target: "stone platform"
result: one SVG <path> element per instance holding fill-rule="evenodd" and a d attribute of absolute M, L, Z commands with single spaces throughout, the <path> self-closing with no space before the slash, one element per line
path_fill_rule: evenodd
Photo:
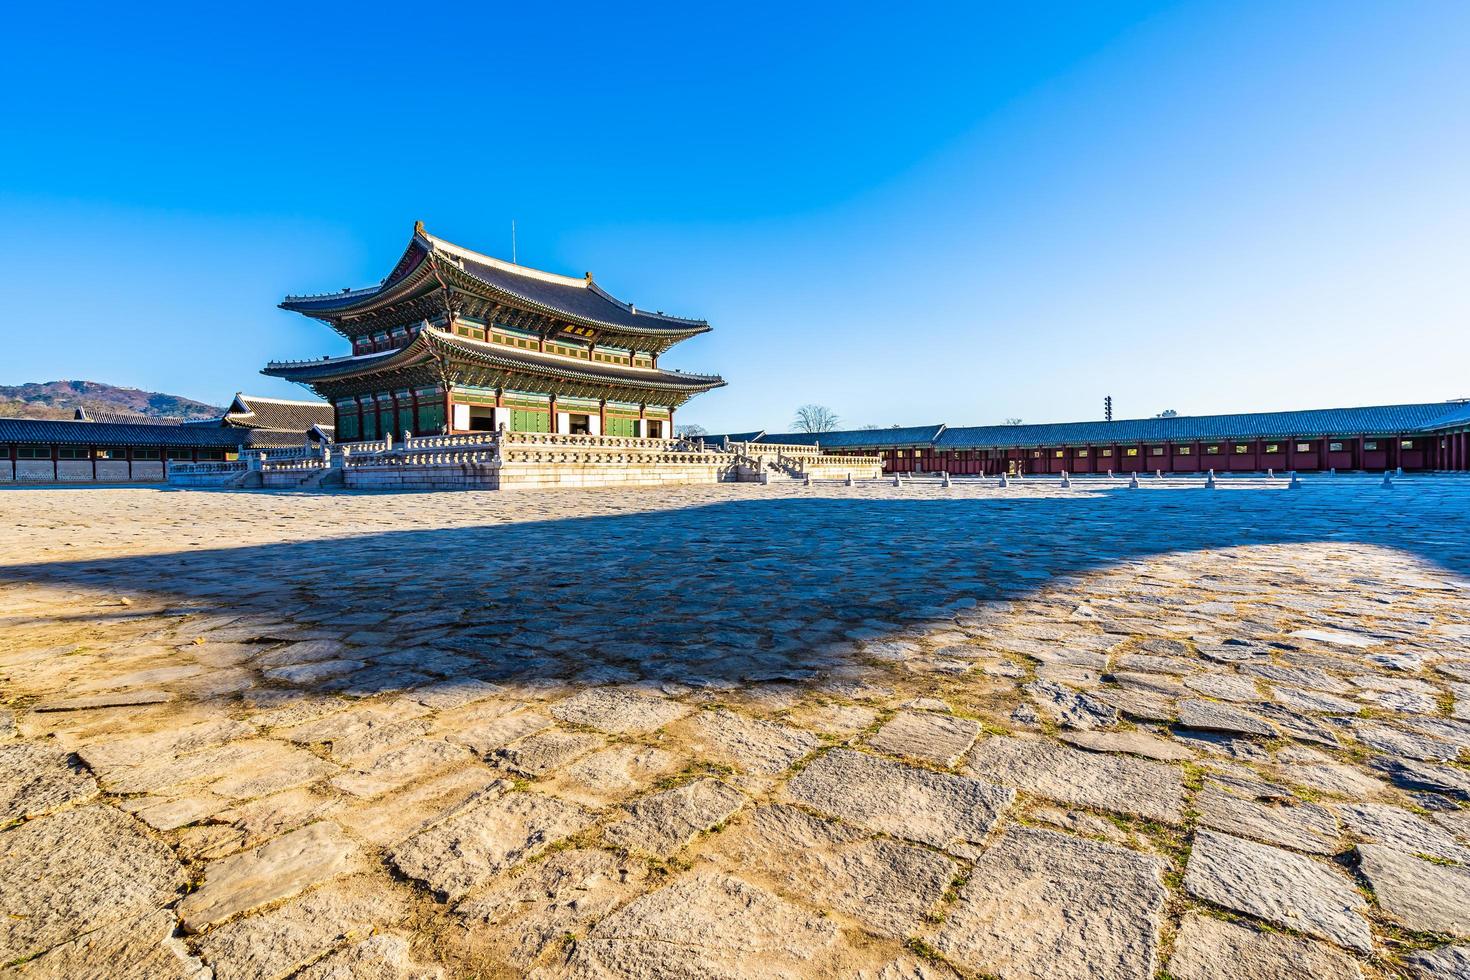
<path fill-rule="evenodd" d="M 131 488 L 0 492 L 0 896 L 0 962 L 15 976 L 219 977 L 614 977 L 1113 978 L 1464 977 L 1470 942 L 1470 480 L 1349 478 L 1232 482 L 1213 492 L 1184 481 L 963 483 L 723 485 L 534 493 L 319 494 Z"/>

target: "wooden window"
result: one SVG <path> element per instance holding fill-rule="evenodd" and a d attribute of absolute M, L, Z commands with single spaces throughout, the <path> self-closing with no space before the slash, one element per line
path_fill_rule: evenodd
<path fill-rule="evenodd" d="M 1161 446 L 1158 446 L 1150 448 L 1150 456 L 1160 457 L 1165 454 L 1165 448 Z"/>
<path fill-rule="evenodd" d="M 1192 454 L 1192 446 L 1175 446 L 1175 455 L 1188 456 Z"/>
<path fill-rule="evenodd" d="M 1113 449 L 1109 447 L 1110 448 L 1104 448 L 1100 450 L 1100 456 L 1105 457 L 1113 457 Z"/>
<path fill-rule="evenodd" d="M 1234 453 L 1240 455 L 1249 454 L 1251 451 L 1251 446 L 1248 444 L 1234 444 Z"/>
<path fill-rule="evenodd" d="M 1307 442 L 1298 442 L 1296 445 L 1296 452 L 1305 453 L 1313 451 L 1312 443 Z"/>
<path fill-rule="evenodd" d="M 1280 444 L 1274 443 L 1265 444 L 1264 452 L 1268 454 L 1275 454 L 1281 452 Z"/>
<path fill-rule="evenodd" d="M 134 460 L 146 460 L 144 461 L 158 460 L 162 457 L 159 449 L 153 448 L 137 448 L 132 451 Z"/>
<path fill-rule="evenodd" d="M 89 459 L 89 453 L 87 449 L 75 447 L 60 447 L 58 450 L 58 458 L 76 460 L 85 459 Z"/>
<path fill-rule="evenodd" d="M 1078 458 L 1087 458 L 1089 455 L 1089 450 L 1086 448 L 1074 449 L 1074 456 Z"/>
<path fill-rule="evenodd" d="M 1054 458 L 1063 458 L 1065 451 L 1061 449 L 1054 450 Z"/>
<path fill-rule="evenodd" d="M 18 459 L 45 459 L 49 460 L 51 457 L 51 447 L 47 446 L 17 446 L 16 453 Z"/>
<path fill-rule="evenodd" d="M 1139 454 L 1139 449 L 1136 447 L 1130 447 L 1125 450 L 1125 456 L 1130 457 L 1137 457 Z"/>
<path fill-rule="evenodd" d="M 1221 445 L 1215 444 L 1207 446 L 1205 451 L 1207 455 L 1216 455 L 1220 454 Z"/>
<path fill-rule="evenodd" d="M 1344 444 L 1341 442 L 1329 442 L 1329 452 L 1339 452 L 1344 451 Z"/>
<path fill-rule="evenodd" d="M 1401 440 L 1399 448 L 1411 450 L 1415 448 L 1414 440 Z"/>
<path fill-rule="evenodd" d="M 171 448 L 167 450 L 167 456 L 168 460 L 188 461 L 193 459 L 193 450 L 186 448 Z"/>
<path fill-rule="evenodd" d="M 1374 451 L 1378 450 L 1379 446 L 1378 442 L 1374 440 L 1369 440 L 1364 442 L 1364 449 L 1367 451 Z"/>
<path fill-rule="evenodd" d="M 221 461 L 225 459 L 225 452 L 221 449 L 200 449 L 198 452 L 198 458 L 202 461 Z"/>

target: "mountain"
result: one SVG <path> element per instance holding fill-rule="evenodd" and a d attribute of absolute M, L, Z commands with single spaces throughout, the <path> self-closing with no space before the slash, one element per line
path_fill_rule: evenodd
<path fill-rule="evenodd" d="M 176 419 L 218 416 L 224 412 L 223 408 L 179 396 L 120 387 L 98 382 L 60 380 L 0 387 L 0 417 L 20 417 L 46 419 L 72 419 L 76 408 L 84 408 L 91 416 L 106 415 L 129 416 L 156 419 Z"/>

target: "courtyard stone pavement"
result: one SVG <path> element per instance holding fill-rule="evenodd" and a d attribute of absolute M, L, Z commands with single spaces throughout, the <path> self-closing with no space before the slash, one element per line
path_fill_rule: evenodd
<path fill-rule="evenodd" d="M 39 488 L 0 490 L 0 971 L 20 977 L 315 978 L 501 977 L 1222 978 L 1470 978 L 1470 479 L 1317 477 L 1290 491 L 1283 481 L 1231 481 L 1213 492 L 1183 479 L 957 485 L 753 486 L 494 493 L 350 494 Z"/>

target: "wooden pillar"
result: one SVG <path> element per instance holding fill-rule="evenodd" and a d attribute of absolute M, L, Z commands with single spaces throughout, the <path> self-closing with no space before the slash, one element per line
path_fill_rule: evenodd
<path fill-rule="evenodd" d="M 88 454 L 90 458 L 93 482 L 97 481 L 97 471 L 96 446 L 88 446 Z"/>
<path fill-rule="evenodd" d="M 647 438 L 646 403 L 640 403 L 639 408 L 639 415 L 640 423 L 639 425 L 640 437 Z"/>
<path fill-rule="evenodd" d="M 554 393 L 549 396 L 548 404 L 549 408 L 548 432 L 556 435 L 559 431 L 559 424 L 557 414 L 557 397 Z"/>
<path fill-rule="evenodd" d="M 599 415 L 600 419 L 599 428 L 599 434 L 603 436 L 607 436 L 607 415 L 606 411 L 607 401 L 606 397 L 599 400 Z"/>
<path fill-rule="evenodd" d="M 1294 469 L 1295 459 L 1295 436 L 1288 438 L 1286 445 L 1286 470 L 1289 472 Z"/>

